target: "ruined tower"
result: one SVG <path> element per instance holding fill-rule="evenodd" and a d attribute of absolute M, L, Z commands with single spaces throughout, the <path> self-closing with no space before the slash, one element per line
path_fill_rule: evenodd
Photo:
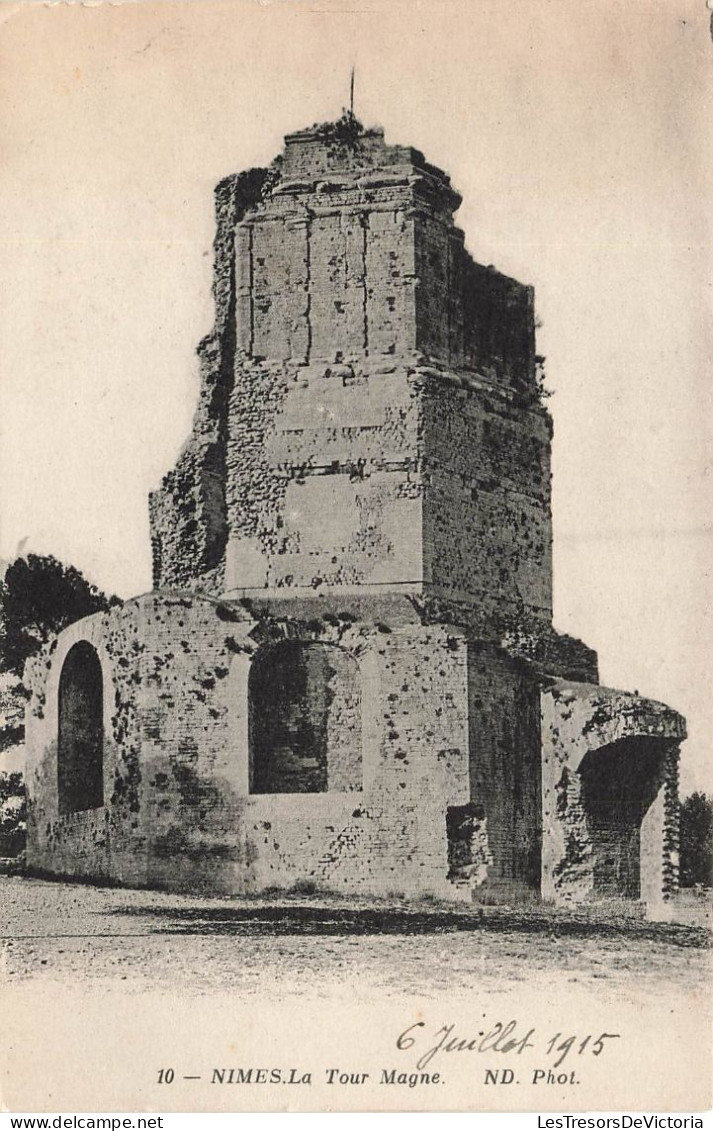
<path fill-rule="evenodd" d="M 485 631 L 530 625 L 541 631 L 551 620 L 550 426 L 536 389 L 533 290 L 473 261 L 452 218 L 461 201 L 446 175 L 411 148 L 385 145 L 382 130 L 365 131 L 348 115 L 341 122 L 289 135 L 283 156 L 271 169 L 229 178 L 217 187 L 216 329 L 201 345 L 202 391 L 192 439 L 151 503 L 156 584 L 254 596 L 310 595 L 358 588 L 361 594 L 405 593 L 430 604 L 436 601 Z"/>
<path fill-rule="evenodd" d="M 448 177 L 411 147 L 386 145 L 382 130 L 366 130 L 350 115 L 291 135 L 273 166 L 226 178 L 216 188 L 215 327 L 199 347 L 201 386 L 191 437 L 150 502 L 155 592 L 65 630 L 37 676 L 27 727 L 32 754 L 30 856 L 41 867 L 163 886 L 241 892 L 305 882 L 323 889 L 516 899 L 534 891 L 554 899 L 662 899 L 676 886 L 676 772 L 684 721 L 666 706 L 599 686 L 595 653 L 552 628 L 550 473 L 551 423 L 538 386 L 532 289 L 474 262 L 452 217 L 461 202 Z M 78 786 L 83 763 L 91 764 L 92 796 Z"/>

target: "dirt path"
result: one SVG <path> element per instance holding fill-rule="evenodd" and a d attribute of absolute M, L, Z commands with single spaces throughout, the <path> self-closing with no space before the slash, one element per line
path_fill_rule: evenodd
<path fill-rule="evenodd" d="M 198 992 L 230 990 L 242 994 L 262 993 L 267 984 L 282 994 L 345 995 L 354 1001 L 375 994 L 437 998 L 453 987 L 455 978 L 464 993 L 480 988 L 494 993 L 520 983 L 543 986 L 564 982 L 621 998 L 696 990 L 708 979 L 710 934 L 705 928 L 675 923 L 654 923 L 593 912 L 563 913 L 539 907 L 525 910 L 367 901 L 288 897 L 269 899 L 218 899 L 1 877 L 3 979 L 15 984 L 28 979 L 89 983 L 114 979 L 138 990 L 180 985 Z"/>

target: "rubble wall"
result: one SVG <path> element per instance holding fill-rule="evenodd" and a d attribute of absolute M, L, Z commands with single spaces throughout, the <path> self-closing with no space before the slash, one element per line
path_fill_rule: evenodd
<path fill-rule="evenodd" d="M 491 265 L 486 267 L 476 263 L 465 248 L 463 232 L 454 225 L 450 213 L 443 208 L 420 212 L 414 227 L 415 245 L 415 269 L 419 282 L 416 294 L 416 335 L 418 349 L 429 358 L 453 368 L 481 375 L 500 387 L 525 392 L 534 388 L 535 358 L 534 290 L 500 273 Z"/>
<path fill-rule="evenodd" d="M 236 223 L 263 193 L 268 175 L 265 169 L 254 169 L 223 179 L 215 189 L 216 236 L 214 242 L 213 293 L 215 308 L 215 322 L 212 332 L 198 345 L 199 379 L 199 398 L 191 433 L 174 466 L 149 498 L 149 511 L 153 566 L 153 583 L 156 588 L 180 588 L 194 585 L 218 592 L 221 588 L 227 528 L 225 496 L 225 457 L 228 399 L 232 388 L 235 357 L 236 288 L 234 238 Z"/>
<path fill-rule="evenodd" d="M 370 585 L 406 586 L 484 606 L 486 623 L 500 604 L 507 620 L 546 619 L 550 612 L 549 423 L 537 400 L 534 376 L 534 324 L 531 289 L 473 262 L 452 217 L 461 200 L 446 175 L 409 147 L 386 145 L 381 130 L 365 130 L 351 116 L 286 137 L 285 151 L 268 170 L 253 170 L 221 182 L 216 191 L 215 330 L 199 345 L 201 392 L 191 438 L 150 503 L 156 587 L 187 587 L 213 594 L 261 589 Z"/>
<path fill-rule="evenodd" d="M 470 785 L 472 803 L 481 807 L 487 819 L 487 833 L 491 864 L 484 879 L 483 893 L 504 898 L 539 892 L 542 826 L 541 793 L 539 685 L 531 668 L 490 647 L 474 643 L 468 647 L 468 673 Z"/>
<path fill-rule="evenodd" d="M 677 756 L 684 725 L 678 715 L 659 704 L 590 685 L 551 681 L 538 705 L 539 680 L 534 667 L 444 624 L 425 624 L 410 598 L 360 598 L 342 607 L 334 600 L 217 601 L 187 593 L 154 593 L 72 625 L 35 663 L 27 722 L 28 864 L 36 870 L 175 889 L 241 893 L 308 884 L 326 890 L 516 898 L 536 890 L 541 869 L 543 895 L 558 901 L 611 898 L 663 900 L 675 889 L 677 877 Z M 58 795 L 59 678 L 72 647 L 81 641 L 95 648 L 103 678 L 103 805 L 62 812 Z M 279 650 L 300 658 L 284 667 L 256 693 L 256 676 Z M 271 757 L 274 774 L 255 773 L 255 758 Z"/>
<path fill-rule="evenodd" d="M 297 589 L 389 583 L 419 585 L 422 577 L 420 536 L 422 487 L 419 469 L 419 403 L 405 366 L 388 365 L 374 372 L 355 366 L 304 366 L 295 371 L 266 363 L 244 368 L 233 395 L 228 456 L 228 512 L 230 525 L 225 590 Z"/>
<path fill-rule="evenodd" d="M 382 892 L 433 892 L 459 899 L 470 895 L 449 876 L 448 811 L 470 802 L 466 640 L 457 633 L 398 618 L 361 622 L 348 614 L 285 620 L 263 613 L 257 618 L 238 604 L 179 594 L 153 594 L 71 626 L 36 668 L 28 721 L 28 864 L 36 870 L 180 890 L 243 892 L 308 883 L 324 889 Z M 342 663 L 329 662 L 324 694 L 331 708 L 333 772 L 323 790 L 279 792 L 251 792 L 250 671 L 265 649 L 296 640 L 341 651 Z M 64 659 L 74 643 L 85 640 L 97 650 L 104 678 L 104 805 L 85 811 L 60 814 L 57 799 L 58 682 Z M 333 674 L 347 671 L 358 671 L 358 694 L 337 689 Z M 352 734 L 351 749 L 344 751 L 345 732 Z"/>
<path fill-rule="evenodd" d="M 244 367 L 233 393 L 227 463 L 229 534 L 225 590 L 239 590 L 392 585 L 462 604 L 478 605 L 482 630 L 528 625 L 542 634 L 550 624 L 552 603 L 549 422 L 542 410 L 514 408 L 509 399 L 487 389 L 458 381 L 454 374 L 431 367 L 384 363 L 373 369 L 352 365 L 286 367 L 266 363 Z"/>
<path fill-rule="evenodd" d="M 543 826 L 542 895 L 559 902 L 615 898 L 661 902 L 676 891 L 678 880 L 678 762 L 680 742 L 685 738 L 685 722 L 676 712 L 662 704 L 632 694 L 579 683 L 555 681 L 542 693 L 542 792 Z"/>
<path fill-rule="evenodd" d="M 543 629 L 552 622 L 552 593 L 550 478 L 550 420 L 541 408 L 525 409 L 493 390 L 449 378 L 449 373 L 430 370 L 423 373 L 421 385 L 425 483 L 423 514 L 424 580 L 430 593 L 453 600 L 477 602 L 490 611 L 490 619 L 507 625 L 535 623 Z"/>

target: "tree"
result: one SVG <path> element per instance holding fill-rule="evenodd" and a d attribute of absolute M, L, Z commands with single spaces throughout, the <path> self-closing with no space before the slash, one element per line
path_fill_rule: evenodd
<path fill-rule="evenodd" d="M 681 803 L 680 810 L 680 882 L 682 887 L 689 887 L 700 884 L 710 887 L 713 883 L 713 800 L 704 793 L 694 792 Z"/>
<path fill-rule="evenodd" d="M 23 779 L 21 772 L 15 772 L 8 774 L 0 773 L 0 857 L 15 857 L 24 849 L 26 828 L 26 803 Z"/>
<path fill-rule="evenodd" d="M 109 597 L 85 579 L 81 572 L 72 566 L 65 566 L 54 557 L 30 554 L 16 560 L 8 566 L 0 586 L 0 671 L 9 672 L 21 677 L 26 660 L 38 652 L 51 637 L 77 620 L 120 603 L 117 597 Z"/>

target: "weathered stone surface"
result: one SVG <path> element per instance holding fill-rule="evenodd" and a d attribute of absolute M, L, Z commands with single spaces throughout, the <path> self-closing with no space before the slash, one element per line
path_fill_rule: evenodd
<path fill-rule="evenodd" d="M 676 890 L 678 879 L 677 779 L 679 746 L 686 735 L 684 719 L 665 705 L 612 689 L 556 680 L 542 695 L 542 780 L 543 830 L 542 891 L 546 897 L 561 901 L 624 896 L 656 902 Z"/>
<path fill-rule="evenodd" d="M 290 135 L 282 159 L 271 168 L 229 179 L 218 187 L 215 279 L 216 329 L 200 347 L 202 391 L 190 442 L 150 503 L 156 586 L 196 587 L 212 593 L 386 585 L 477 607 L 482 628 L 528 624 L 544 632 L 551 616 L 550 421 L 535 392 L 533 291 L 471 261 L 451 214 L 460 201 L 447 176 L 410 148 L 384 145 L 383 134 L 345 126 Z M 235 232 L 232 259 L 227 230 Z"/>
<path fill-rule="evenodd" d="M 189 594 L 152 594 L 71 626 L 45 661 L 44 693 L 36 691 L 28 717 L 31 864 L 71 875 L 112 876 L 126 883 L 243 892 L 308 880 L 327 888 L 456 893 L 448 877 L 446 818 L 448 807 L 468 801 L 467 645 L 442 626 L 360 624 L 333 616 L 310 620 L 254 617 L 239 605 Z M 336 770 L 321 785 L 314 776 L 308 790 L 272 792 L 269 777 L 256 780 L 251 762 L 262 747 L 250 734 L 251 677 L 265 656 L 297 639 L 306 647 L 335 654 L 331 669 L 354 665 L 353 685 L 361 694 L 332 696 L 340 709 L 327 742 Z M 56 743 L 59 679 L 70 649 L 83 640 L 97 651 L 105 678 L 103 805 L 84 812 L 61 813 L 58 796 Z M 425 696 L 437 703 L 424 744 L 422 701 Z"/>
<path fill-rule="evenodd" d="M 380 130 L 364 130 L 351 116 L 292 135 L 272 167 L 227 178 L 216 188 L 215 328 L 198 348 L 202 386 L 191 434 L 175 466 L 149 501 L 156 591 L 62 632 L 28 675 L 34 690 L 28 714 L 28 860 L 36 869 L 179 889 L 251 892 L 301 883 L 339 891 L 433 893 L 456 898 L 663 899 L 677 883 L 677 758 L 684 720 L 660 704 L 599 687 L 596 653 L 552 627 L 550 479 L 551 422 L 537 392 L 532 289 L 472 261 L 452 216 L 461 201 L 446 175 L 409 147 L 386 145 Z"/>

